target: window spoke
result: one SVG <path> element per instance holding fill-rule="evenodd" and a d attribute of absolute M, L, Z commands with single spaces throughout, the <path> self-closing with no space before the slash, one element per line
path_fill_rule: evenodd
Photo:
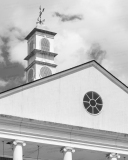
<path fill-rule="evenodd" d="M 82 101 L 88 103 L 90 102 L 87 101 Z"/>
<path fill-rule="evenodd" d="M 92 107 L 92 112 L 94 115 L 94 107 Z"/>
<path fill-rule="evenodd" d="M 91 98 L 86 94 L 89 99 Z"/>
<path fill-rule="evenodd" d="M 95 100 L 97 101 L 100 97 L 100 96 Z"/>
<path fill-rule="evenodd" d="M 99 109 L 97 107 L 96 108 L 99 112 Z"/>
<path fill-rule="evenodd" d="M 101 105 L 103 104 L 96 103 L 96 104 Z"/>
<path fill-rule="evenodd" d="M 94 96 L 93 95 L 93 91 L 92 94 L 92 99 L 95 99 L 93 98 Z"/>
<path fill-rule="evenodd" d="M 87 109 L 91 107 L 91 106 L 90 104 L 87 108 Z"/>

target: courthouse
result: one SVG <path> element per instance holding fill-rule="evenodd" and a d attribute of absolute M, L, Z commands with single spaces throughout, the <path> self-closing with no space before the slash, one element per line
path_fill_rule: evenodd
<path fill-rule="evenodd" d="M 0 155 L 1 159 L 28 160 L 108 160 L 106 159 L 115 160 L 128 160 L 128 88 L 121 82 L 94 60 L 67 70 L 57 73 L 56 72 L 57 63 L 55 65 L 54 58 L 58 55 L 54 51 L 54 38 L 57 34 L 45 29 L 39 24 L 38 27 L 34 28 L 25 38 L 28 45 L 28 55 L 24 58 L 27 62 L 27 66 L 25 70 L 26 74 L 26 84 L 7 91 L 0 94 Z"/>

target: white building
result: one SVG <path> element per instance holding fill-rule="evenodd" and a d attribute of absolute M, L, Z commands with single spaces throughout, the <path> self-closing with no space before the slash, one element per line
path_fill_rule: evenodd
<path fill-rule="evenodd" d="M 1 159 L 12 158 L 15 160 L 29 159 L 33 160 L 73 160 L 102 160 L 109 159 L 116 160 L 119 158 L 122 160 L 128 159 L 128 88 L 116 78 L 96 62 L 92 61 L 70 69 L 63 71 L 59 73 L 55 73 L 56 65 L 53 58 L 57 55 L 54 51 L 54 37 L 56 33 L 38 28 L 34 28 L 25 39 L 28 41 L 28 56 L 24 59 L 28 61 L 28 66 L 26 69 L 27 82 L 31 82 L 16 88 L 0 94 L 0 153 Z"/>

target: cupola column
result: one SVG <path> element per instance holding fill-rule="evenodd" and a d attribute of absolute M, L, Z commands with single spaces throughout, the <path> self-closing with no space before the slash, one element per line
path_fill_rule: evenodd
<path fill-rule="evenodd" d="M 25 142 L 17 140 L 16 139 L 13 143 L 14 145 L 13 158 L 13 160 L 23 160 L 23 146 L 27 145 L 26 144 Z"/>
<path fill-rule="evenodd" d="M 63 160 L 72 160 L 72 153 L 76 152 L 74 151 L 76 150 L 70 147 L 63 147 L 63 149 L 62 147 L 60 151 L 63 153 Z"/>
<path fill-rule="evenodd" d="M 120 157 L 121 156 L 117 153 L 110 153 L 107 157 L 111 160 L 118 160 Z"/>

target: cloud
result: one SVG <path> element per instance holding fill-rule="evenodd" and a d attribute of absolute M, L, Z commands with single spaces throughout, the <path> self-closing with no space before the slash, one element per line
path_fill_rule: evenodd
<path fill-rule="evenodd" d="M 4 58 L 4 57 L 0 55 L 0 63 L 5 63 Z"/>
<path fill-rule="evenodd" d="M 20 41 L 22 42 L 17 42 L 14 47 L 10 47 L 9 51 L 10 53 L 9 58 L 10 62 L 13 62 L 11 63 L 16 62 L 17 62 L 23 65 L 25 69 L 26 65 L 26 61 L 23 59 L 26 57 L 27 51 L 27 45 L 25 41 Z"/>
<path fill-rule="evenodd" d="M 56 12 L 52 15 L 55 17 L 59 17 L 62 22 L 70 21 L 79 20 L 83 20 L 83 16 L 81 15 L 70 15 L 62 14 L 58 12 Z"/>
<path fill-rule="evenodd" d="M 90 59 L 95 59 L 100 63 L 113 74 L 118 78 L 121 77 L 124 82 L 124 76 L 128 78 L 128 20 L 127 22 L 128 16 L 128 10 L 127 12 L 128 1 L 124 0 L 124 2 L 114 0 L 110 0 L 106 1 L 100 0 L 95 1 L 95 0 L 90 1 L 86 0 L 76 1 L 78 0 L 70 1 L 64 0 L 66 1 L 58 3 L 54 8 L 54 12 L 58 11 L 58 13 L 66 13 L 66 15 L 77 15 L 78 12 L 85 18 L 81 21 L 76 21 L 75 25 L 72 23 L 59 23 L 57 20 L 54 25 L 60 27 L 57 27 L 59 35 L 56 36 L 58 40 L 56 44 L 61 46 L 54 49 L 60 54 L 56 57 L 58 66 L 62 70 L 68 67 L 72 67 L 79 64 L 87 62 Z M 79 37 L 77 40 L 69 37 L 70 36 L 75 37 Z M 100 48 L 94 46 L 94 44 L 99 44 Z M 73 45 L 76 40 L 78 42 Z M 75 51 L 70 48 L 75 48 Z M 59 40 L 57 36 L 61 37 Z M 65 36 L 63 35 L 65 32 Z M 59 4 L 62 3 L 62 5 Z"/>
<path fill-rule="evenodd" d="M 22 84 L 25 83 L 24 76 L 24 72 L 25 64 L 24 60 L 23 60 L 26 55 L 26 53 L 27 47 L 24 39 L 25 35 L 23 31 L 19 28 L 14 26 L 8 26 L 2 31 L 4 32 L 0 32 L 0 70 L 0 90 L 1 92 L 6 90 L 9 89 L 13 88 Z"/>
<path fill-rule="evenodd" d="M 6 66 L 2 68 L 0 68 L 0 75 L 1 73 L 0 77 L 1 75 L 0 82 L 0 90 L 1 92 L 21 85 L 25 83 L 25 79 L 24 68 L 18 63 L 11 63 L 7 62 Z"/>
<path fill-rule="evenodd" d="M 18 75 L 13 75 L 7 78 L 9 79 L 6 81 L 5 82 L 5 86 L 2 88 L 0 88 L 0 91 L 6 91 L 6 90 L 14 88 L 19 86 L 25 83 L 24 78 L 25 77 L 21 77 Z"/>
<path fill-rule="evenodd" d="M 97 43 L 93 43 L 95 44 L 92 44 L 90 48 L 87 52 L 89 59 L 95 60 L 99 63 L 101 64 L 103 60 L 104 58 L 105 60 L 106 52 L 106 51 L 101 49 L 101 46 Z"/>
<path fill-rule="evenodd" d="M 55 52 L 59 53 L 56 58 L 57 68 L 58 71 L 67 69 L 74 66 L 79 64 L 84 63 L 91 59 L 95 59 L 117 77 L 123 77 L 124 80 L 128 73 L 128 20 L 128 9 L 127 11 L 128 1 L 126 0 L 122 1 L 114 0 L 109 0 L 105 1 L 101 0 L 91 0 L 93 1 L 85 0 L 66 0 L 64 1 L 60 0 L 52 1 L 44 0 L 43 5 L 46 9 L 42 16 L 46 19 L 46 23 L 50 30 L 58 33 L 55 37 Z M 16 1 L 12 0 L 11 4 L 0 5 L 0 58 L 0 68 L 4 67 L 5 68 L 10 65 L 17 64 L 18 68 L 22 70 L 22 75 L 19 76 L 24 78 L 23 70 L 26 66 L 26 62 L 22 59 L 27 56 L 27 49 L 26 44 L 27 44 L 24 40 L 24 38 L 35 26 L 38 15 L 38 8 L 41 3 L 41 0 L 33 1 L 28 1 L 22 0 Z M 57 18 L 53 18 L 53 16 L 60 18 L 60 21 L 64 23 L 60 23 Z M 67 22 L 75 22 L 75 26 L 73 23 L 66 23 Z M 16 5 L 10 5 L 14 3 Z"/>
<path fill-rule="evenodd" d="M 5 87 L 8 83 L 8 82 L 1 79 L 0 80 L 0 87 Z"/>
<path fill-rule="evenodd" d="M 8 57 L 8 61 L 13 62 L 18 62 L 22 64 L 24 66 L 26 65 L 26 61 L 25 63 L 24 58 L 27 54 L 27 47 L 26 43 L 24 39 L 26 35 L 20 28 L 14 26 L 10 26 L 6 28 L 5 28 L 1 34 L 0 32 L 0 41 L 2 42 L 0 46 L 0 62 L 4 61 L 5 56 L 7 56 L 6 59 L 6 61 Z"/>
<path fill-rule="evenodd" d="M 25 32 L 23 32 L 20 28 L 13 26 L 12 26 L 8 28 L 8 32 L 9 32 L 14 35 L 15 38 L 20 41 L 24 41 L 25 36 L 26 36 Z"/>
<path fill-rule="evenodd" d="M 58 35 L 55 40 L 55 52 L 59 53 L 55 60 L 56 60 L 57 65 L 58 63 L 57 71 L 62 71 L 62 70 L 70 68 L 76 66 L 74 65 L 78 65 L 81 64 L 81 60 L 80 59 L 83 53 L 88 47 L 86 46 L 84 46 L 84 42 L 80 35 L 71 31 L 68 32 L 68 31 L 63 30 L 63 34 L 62 32 L 61 35 Z M 87 59 L 87 57 L 84 53 L 84 63 Z"/>

